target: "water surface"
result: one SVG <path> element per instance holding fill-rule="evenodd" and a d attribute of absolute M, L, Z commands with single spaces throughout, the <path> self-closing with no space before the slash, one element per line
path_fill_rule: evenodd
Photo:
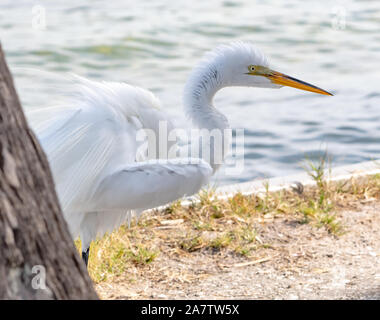
<path fill-rule="evenodd" d="M 35 1 L 2 0 L 0 4 L 0 36 L 24 106 L 28 108 L 51 104 L 55 99 L 48 90 L 53 80 L 25 71 L 21 67 L 33 68 L 59 75 L 72 72 L 95 79 L 124 81 L 150 89 L 160 98 L 166 110 L 174 116 L 182 117 L 181 100 L 182 88 L 191 69 L 204 52 L 220 44 L 236 40 L 250 41 L 259 47 L 269 56 L 272 66 L 280 71 L 314 84 L 334 93 L 333 98 L 286 88 L 280 90 L 235 88 L 224 89 L 216 96 L 215 105 L 227 115 L 232 127 L 245 129 L 245 164 L 242 174 L 231 176 L 219 175 L 216 179 L 218 184 L 289 174 L 303 170 L 301 163 L 305 156 L 316 157 L 327 149 L 334 165 L 346 164 L 380 158 L 380 93 L 379 89 L 380 25 L 380 1 L 275 1 L 230 0 L 226 1 L 105 1 L 39 1 L 46 14 L 46 28 L 40 28 L 35 19 L 36 12 Z"/>

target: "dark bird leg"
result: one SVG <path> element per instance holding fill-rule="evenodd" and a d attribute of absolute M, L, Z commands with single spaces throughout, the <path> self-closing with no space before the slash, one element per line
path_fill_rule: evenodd
<path fill-rule="evenodd" d="M 89 247 L 84 251 L 82 251 L 82 258 L 86 266 L 86 269 L 88 265 L 89 253 L 90 249 Z"/>

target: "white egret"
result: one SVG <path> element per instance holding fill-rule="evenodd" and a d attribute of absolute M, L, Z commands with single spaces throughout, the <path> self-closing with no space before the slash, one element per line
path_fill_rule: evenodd
<path fill-rule="evenodd" d="M 97 82 L 80 78 L 69 106 L 46 108 L 27 113 L 28 118 L 38 137 L 48 157 L 62 209 L 73 238 L 80 236 L 82 243 L 82 256 L 87 266 L 90 245 L 91 241 L 116 228 L 128 220 L 134 212 L 138 214 L 144 210 L 166 204 L 187 195 L 196 193 L 207 182 L 219 165 L 211 158 L 208 162 L 201 159 L 193 162 L 186 158 L 176 162 L 166 159 L 137 161 L 136 153 L 141 143 L 136 141 L 136 132 L 141 128 L 151 129 L 158 135 L 158 121 L 168 121 L 169 130 L 172 126 L 169 117 L 161 110 L 159 100 L 149 91 L 123 83 L 109 82 Z M 206 54 L 200 64 L 193 70 L 185 87 L 184 96 L 184 106 L 186 114 L 197 128 L 212 130 L 223 130 L 229 127 L 227 118 L 213 106 L 213 98 L 217 91 L 227 86 L 240 86 L 274 88 L 289 86 L 326 95 L 332 95 L 317 87 L 270 69 L 266 57 L 257 49 L 249 44 L 239 42 L 221 46 Z M 223 141 L 216 143 L 209 143 L 212 155 L 215 150 L 222 148 Z M 223 158 L 228 150 L 222 150 Z"/>

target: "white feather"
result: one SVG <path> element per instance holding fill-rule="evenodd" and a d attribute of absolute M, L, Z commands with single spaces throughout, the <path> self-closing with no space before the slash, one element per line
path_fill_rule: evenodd
<path fill-rule="evenodd" d="M 188 165 L 188 158 L 181 163 L 164 160 L 160 162 L 136 162 L 136 153 L 139 145 L 136 140 L 136 131 L 142 128 L 152 129 L 159 136 L 159 121 L 167 121 L 169 131 L 174 126 L 162 111 L 158 100 L 151 92 L 122 83 L 96 82 L 75 76 L 75 85 L 73 94 L 68 99 L 68 105 L 34 110 L 27 113 L 30 124 L 34 129 L 48 157 L 60 202 L 71 232 L 74 238 L 81 234 L 85 244 L 99 236 L 111 231 L 130 220 L 133 215 L 138 215 L 142 210 L 162 205 L 186 195 L 194 194 L 207 181 L 212 171 L 209 165 L 202 161 Z"/>

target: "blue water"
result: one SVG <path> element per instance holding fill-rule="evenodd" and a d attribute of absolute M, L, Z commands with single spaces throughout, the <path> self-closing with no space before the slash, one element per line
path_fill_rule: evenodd
<path fill-rule="evenodd" d="M 24 106 L 28 108 L 54 103 L 54 97 L 47 87 L 56 80 L 47 79 L 37 73 L 23 71 L 25 67 L 53 73 L 59 84 L 59 76 L 69 71 L 95 79 L 124 81 L 150 89 L 160 98 L 166 110 L 175 116 L 182 116 L 181 101 L 182 88 L 191 69 L 204 52 L 220 44 L 236 40 L 250 41 L 262 49 L 269 57 L 273 68 L 321 87 L 335 94 L 333 98 L 286 88 L 280 90 L 237 88 L 226 88 L 216 96 L 215 105 L 228 116 L 232 127 L 245 129 L 245 154 L 244 169 L 240 174 L 232 176 L 218 175 L 217 180 L 220 184 L 249 180 L 255 178 L 285 175 L 303 170 L 302 161 L 306 156 L 315 157 L 327 150 L 334 166 L 380 158 L 380 75 L 379 71 L 380 45 L 380 2 L 376 1 L 262 1 L 243 0 L 235 1 L 114 1 L 25 1 L 1 0 L 0 5 L 0 36 Z M 43 23 L 36 18 L 43 8 L 45 19 Z"/>

